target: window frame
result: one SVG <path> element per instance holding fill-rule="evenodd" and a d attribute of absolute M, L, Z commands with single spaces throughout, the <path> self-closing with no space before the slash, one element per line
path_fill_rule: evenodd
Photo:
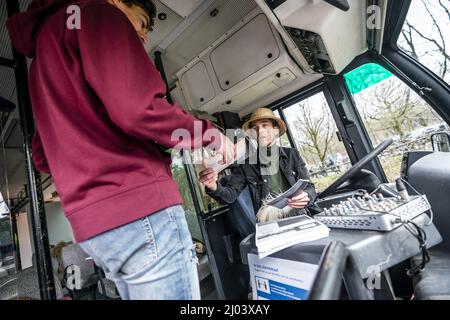
<path fill-rule="evenodd" d="M 374 149 L 367 131 L 357 110 L 353 98 L 349 92 L 344 80 L 342 76 L 330 76 L 326 75 L 321 79 L 275 102 L 268 106 L 272 110 L 277 111 L 282 115 L 282 119 L 286 122 L 286 118 L 284 114 L 283 110 L 293 105 L 309 98 L 321 92 L 323 93 L 326 99 L 339 134 L 339 140 L 343 143 L 352 165 Z M 347 131 L 342 115 L 339 113 L 336 101 L 341 101 L 345 100 L 346 106 L 354 116 L 354 124 L 357 130 L 357 134 L 352 134 Z M 383 182 L 387 182 L 387 178 L 379 160 L 375 159 L 368 166 L 380 179 Z M 297 146 L 291 132 L 291 128 L 287 124 L 287 134 L 292 146 L 298 150 Z M 330 88 L 329 80 L 336 80 L 340 83 L 340 87 L 337 91 Z M 358 145 L 353 144 L 356 140 Z"/>
<path fill-rule="evenodd" d="M 305 87 L 273 103 L 268 106 L 272 111 L 276 111 L 280 114 L 280 118 L 286 123 L 287 130 L 286 131 L 287 136 L 292 148 L 298 149 L 298 147 L 293 136 L 291 129 L 288 124 L 284 110 L 319 93 L 324 91 L 324 87 L 323 78 Z"/>
<path fill-rule="evenodd" d="M 450 106 L 445 105 L 446 101 L 450 101 L 450 85 L 433 72 L 399 48 L 397 44 L 411 5 L 412 0 L 397 0 L 393 1 L 388 1 L 386 23 L 381 54 L 371 51 L 366 54 L 378 63 L 395 75 L 425 100 L 442 118 L 448 124 L 450 124 Z M 426 91 L 420 92 L 423 87 L 434 88 L 431 92 Z M 350 66 L 343 72 L 348 72 Z M 353 65 L 352 69 L 356 68 Z"/>

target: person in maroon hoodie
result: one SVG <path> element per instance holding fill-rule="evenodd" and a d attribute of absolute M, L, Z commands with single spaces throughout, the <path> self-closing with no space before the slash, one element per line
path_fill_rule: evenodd
<path fill-rule="evenodd" d="M 234 157 L 233 143 L 206 122 L 198 120 L 175 105 L 169 104 L 165 98 L 166 86 L 144 48 L 154 13 L 154 7 L 150 0 L 34 0 L 25 12 L 11 17 L 6 23 L 14 47 L 22 54 L 33 59 L 29 72 L 29 84 L 36 130 L 32 145 L 33 159 L 38 170 L 51 174 L 76 240 L 115 283 L 123 299 L 200 299 L 195 253 L 183 210 L 181 197 L 170 170 L 171 159 L 160 149 L 165 148 L 198 148 L 206 146 L 216 150 L 227 162 Z M 171 137 L 175 129 L 184 129 L 191 138 L 180 141 Z M 200 126 L 200 136 L 197 132 L 196 126 Z"/>

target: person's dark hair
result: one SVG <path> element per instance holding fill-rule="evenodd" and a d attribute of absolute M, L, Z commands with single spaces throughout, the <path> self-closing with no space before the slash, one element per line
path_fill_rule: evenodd
<path fill-rule="evenodd" d="M 153 28 L 155 17 L 156 19 L 156 7 L 153 2 L 152 0 L 122 0 L 124 4 L 130 6 L 133 4 L 138 6 L 144 9 L 149 16 L 150 18 L 150 30 L 152 26 Z"/>

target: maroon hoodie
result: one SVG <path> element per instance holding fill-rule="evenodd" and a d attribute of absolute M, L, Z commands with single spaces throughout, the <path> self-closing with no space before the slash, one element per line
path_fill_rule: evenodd
<path fill-rule="evenodd" d="M 30 68 L 29 81 L 33 112 L 36 124 L 36 133 L 33 140 L 33 160 L 39 170 L 51 173 L 61 200 L 64 211 L 71 224 L 77 241 L 83 241 L 101 233 L 139 219 L 157 211 L 182 202 L 176 183 L 172 177 L 170 167 L 171 160 L 158 145 L 170 149 L 179 143 L 171 139 L 172 132 L 179 128 L 187 129 L 192 137 L 188 142 L 196 147 L 209 144 L 215 140 L 194 139 L 194 121 L 199 121 L 176 106 L 170 105 L 165 98 L 165 84 L 147 54 L 136 32 L 127 18 L 122 12 L 104 0 L 34 0 L 26 12 L 14 16 L 6 22 L 13 45 L 24 55 L 34 58 Z M 77 4 L 81 10 L 81 29 L 70 30 L 65 25 L 70 14 L 65 12 L 70 4 Z M 202 121 L 202 133 L 212 125 Z"/>

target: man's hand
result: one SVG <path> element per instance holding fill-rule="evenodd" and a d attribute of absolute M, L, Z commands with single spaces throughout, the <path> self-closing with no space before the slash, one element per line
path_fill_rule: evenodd
<path fill-rule="evenodd" d="M 308 206 L 310 202 L 310 200 L 309 196 L 306 192 L 302 192 L 302 193 L 288 200 L 288 203 L 289 207 L 297 209 L 302 209 Z"/>
<path fill-rule="evenodd" d="M 219 155 L 220 161 L 219 159 L 219 164 L 224 164 L 229 163 L 233 161 L 235 157 L 235 146 L 231 140 L 226 136 L 222 134 L 220 134 L 220 147 L 214 151 Z"/>
<path fill-rule="evenodd" d="M 212 191 L 216 191 L 217 187 L 218 173 L 213 170 L 214 169 L 206 169 L 199 173 L 200 177 L 199 179 L 202 184 L 210 190 Z"/>

